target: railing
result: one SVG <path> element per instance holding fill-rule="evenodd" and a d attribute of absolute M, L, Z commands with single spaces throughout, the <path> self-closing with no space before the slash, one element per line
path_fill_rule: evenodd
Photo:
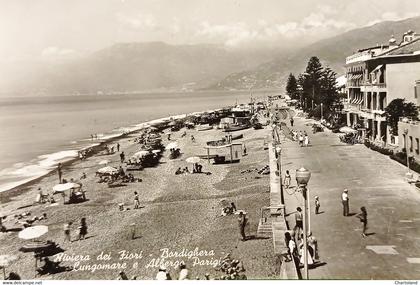
<path fill-rule="evenodd" d="M 368 86 L 383 88 L 386 88 L 386 83 L 372 83 L 368 81 L 365 81 L 363 84 L 363 85 Z"/>

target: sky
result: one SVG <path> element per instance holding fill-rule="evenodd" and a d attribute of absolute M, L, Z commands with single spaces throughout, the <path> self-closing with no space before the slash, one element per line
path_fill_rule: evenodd
<path fill-rule="evenodd" d="M 160 41 L 172 44 L 188 44 L 207 43 L 220 44 L 230 48 L 239 48 L 257 46 L 293 46 L 311 42 L 356 28 L 373 24 L 385 20 L 398 20 L 419 15 L 420 11 L 420 0 L 296 0 L 292 1 L 276 0 L 0 0 L 0 63 L 10 63 L 34 59 L 52 59 L 69 58 L 104 48 L 119 42 L 137 42 Z"/>

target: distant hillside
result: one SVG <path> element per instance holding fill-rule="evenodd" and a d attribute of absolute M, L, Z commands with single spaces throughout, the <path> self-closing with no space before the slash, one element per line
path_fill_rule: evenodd
<path fill-rule="evenodd" d="M 219 81 L 234 71 L 252 68 L 273 58 L 273 54 L 267 51 L 247 50 L 248 51 L 229 50 L 217 45 L 170 45 L 159 42 L 150 43 L 123 43 L 114 45 L 81 58 L 62 64 L 52 64 L 33 70 L 25 71 L 29 74 L 20 75 L 12 86 L 14 92 L 51 94 L 112 92 L 140 91 L 149 90 L 180 90 L 200 88 Z"/>
<path fill-rule="evenodd" d="M 309 57 L 314 56 L 319 57 L 323 64 L 329 66 L 339 74 L 344 73 L 345 58 L 359 49 L 372 46 L 387 44 L 392 34 L 399 41 L 403 33 L 409 30 L 420 32 L 420 17 L 416 17 L 400 21 L 391 21 L 383 22 L 367 27 L 357 29 L 326 39 L 320 41 L 300 49 L 295 50 L 291 50 L 282 54 L 274 60 L 260 65 L 258 67 L 241 72 L 233 73 L 218 83 L 209 87 L 211 89 L 237 89 L 262 88 L 279 88 L 284 89 L 287 76 L 290 72 L 297 74 L 305 70 Z"/>

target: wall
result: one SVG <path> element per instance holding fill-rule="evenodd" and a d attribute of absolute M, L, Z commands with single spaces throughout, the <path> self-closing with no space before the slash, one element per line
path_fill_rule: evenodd
<path fill-rule="evenodd" d="M 420 123 L 419 121 L 417 124 L 413 123 L 409 123 L 399 122 L 398 125 L 398 132 L 399 150 L 401 150 L 405 147 L 404 144 L 405 144 L 404 137 L 404 130 L 406 129 L 408 130 L 407 137 L 407 145 L 408 153 L 409 155 L 414 157 L 416 160 L 420 162 L 420 145 L 418 147 L 416 138 L 417 139 L 418 139 L 420 144 Z M 413 142 L 413 146 L 411 151 L 410 149 L 410 137 L 412 137 Z"/>
<path fill-rule="evenodd" d="M 407 102 L 412 102 L 420 106 L 420 98 L 414 98 L 414 88 L 416 80 L 418 80 L 420 75 L 420 62 L 411 62 L 413 63 L 408 63 L 386 64 L 386 74 L 387 96 L 387 103 L 389 103 L 393 100 L 397 98 L 405 98 Z"/>

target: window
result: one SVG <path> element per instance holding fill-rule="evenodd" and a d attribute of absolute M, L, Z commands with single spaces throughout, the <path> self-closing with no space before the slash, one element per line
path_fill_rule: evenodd
<path fill-rule="evenodd" d="M 419 154 L 420 152 L 420 145 L 419 138 L 416 138 L 416 154 Z"/>

